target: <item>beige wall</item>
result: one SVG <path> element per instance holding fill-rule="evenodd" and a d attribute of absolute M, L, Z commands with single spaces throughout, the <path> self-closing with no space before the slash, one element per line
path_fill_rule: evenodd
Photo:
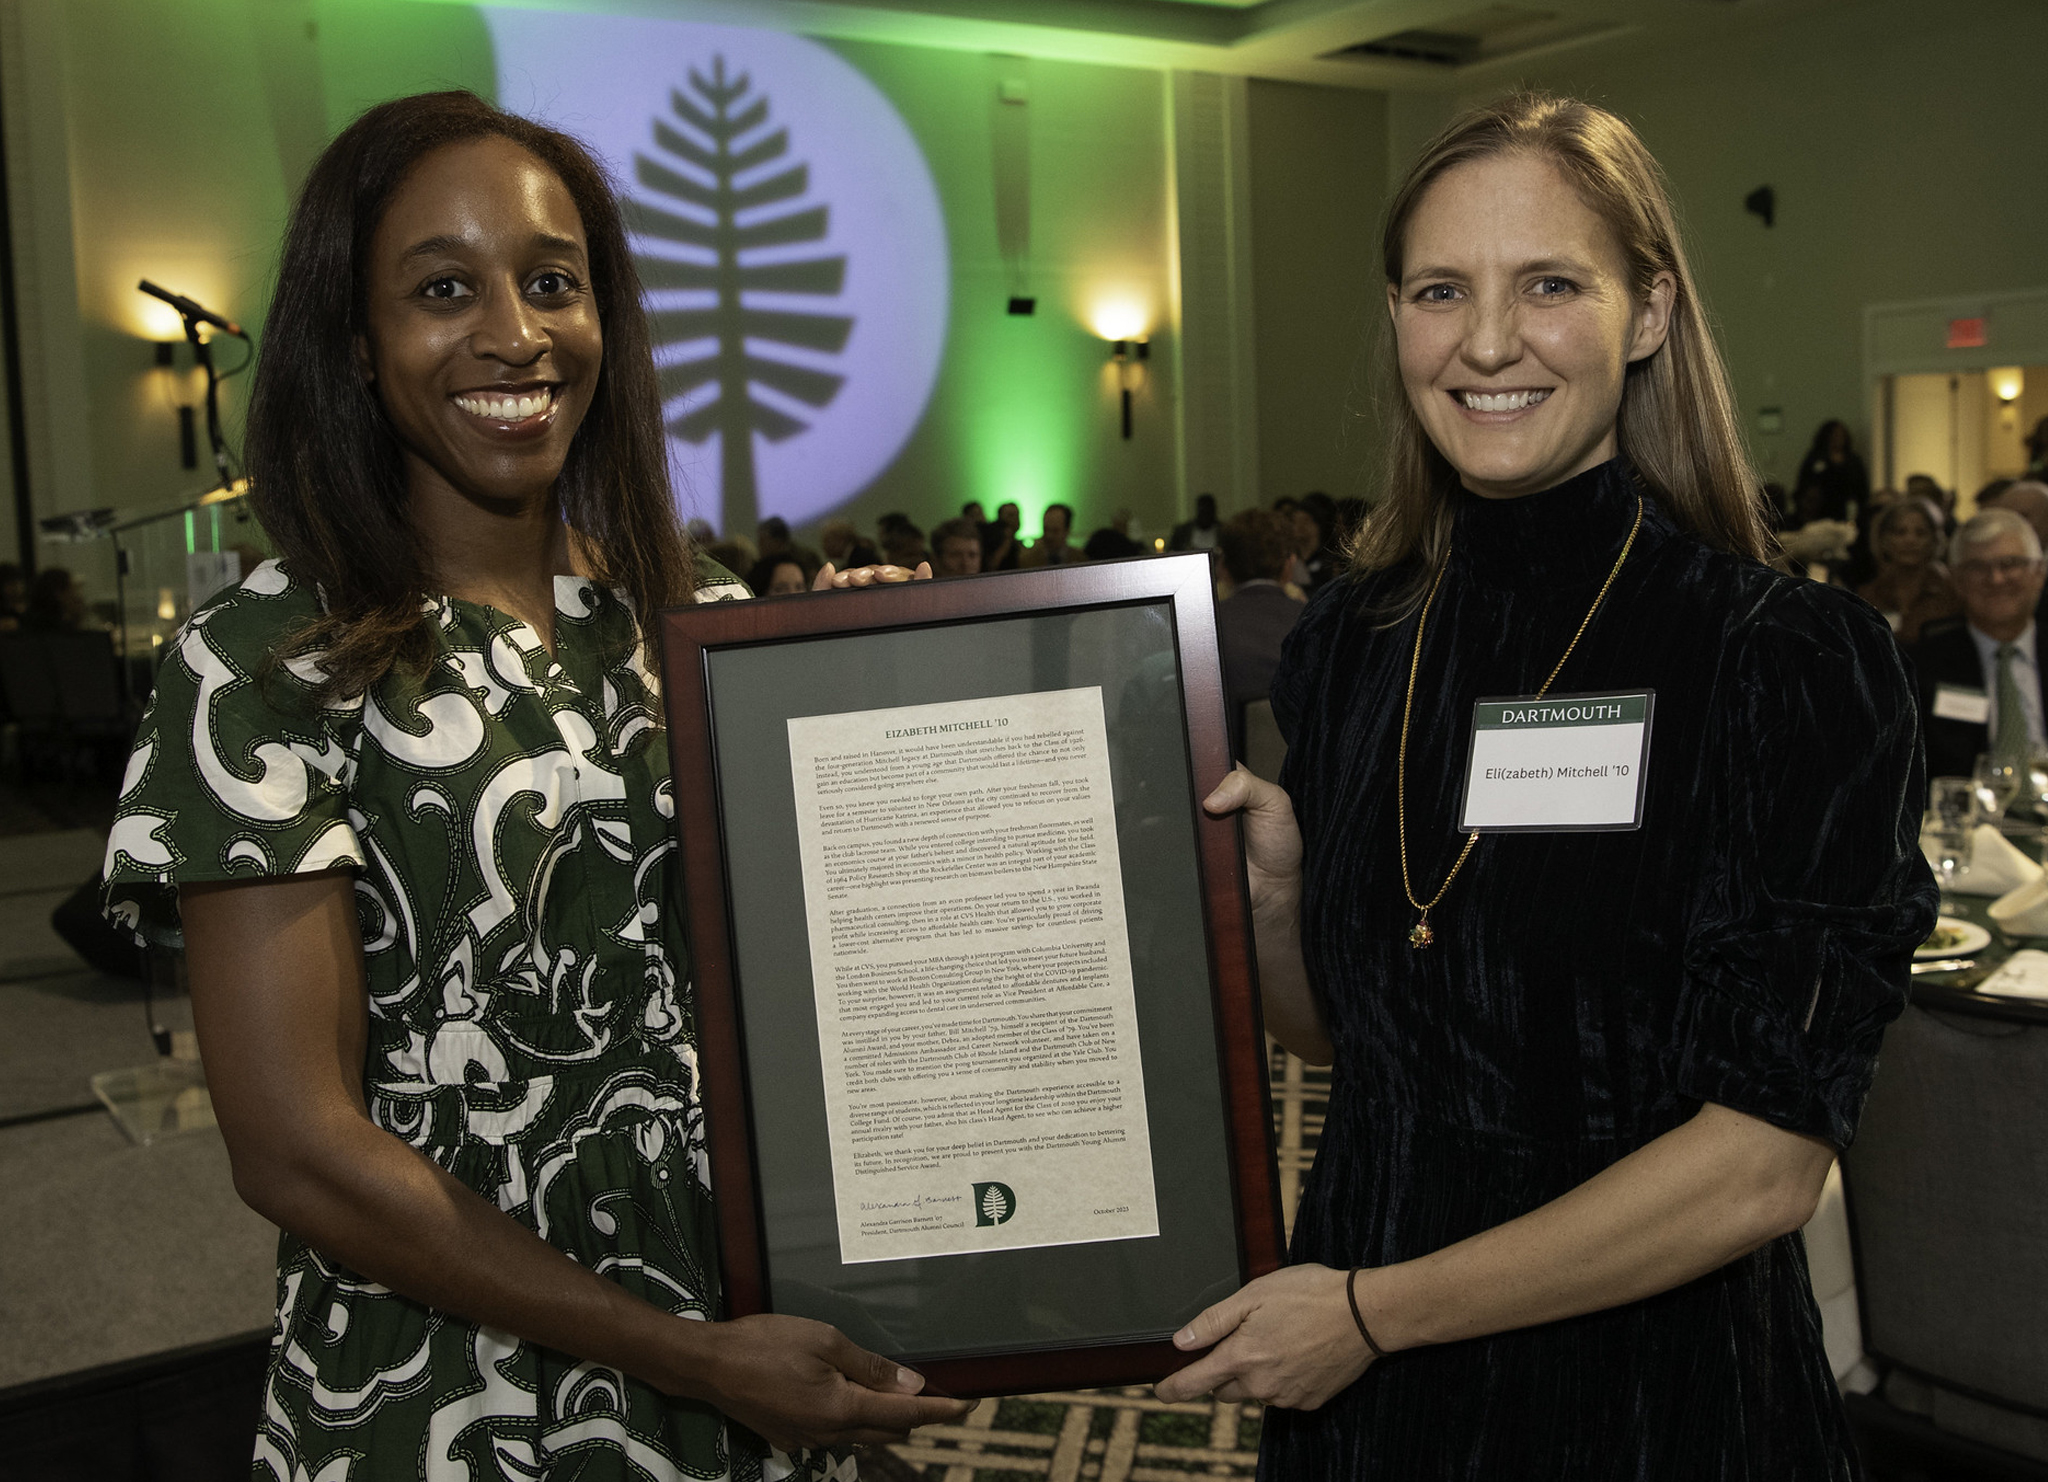
<path fill-rule="evenodd" d="M 1367 345 L 1384 305 L 1376 263 L 1378 223 L 1387 185 L 1388 114 L 1386 94 L 1254 80 L 1248 91 L 1260 502 L 1319 489 L 1339 499 L 1366 494 L 1374 442 L 1365 404 Z"/>
<path fill-rule="evenodd" d="M 1777 25 L 1751 24 L 1713 49 L 1661 49 L 1652 43 L 1565 53 L 1530 63 L 1528 82 L 1585 96 L 1629 116 L 1668 171 L 1685 215 L 1709 307 L 1716 313 L 1757 454 L 1767 474 L 1788 481 L 1816 426 L 1832 416 L 1850 420 L 1867 450 L 1870 432 L 1862 369 L 1861 310 L 1867 305 L 2048 286 L 2048 193 L 2039 182 L 2042 59 L 2048 56 L 2048 7 L 1992 0 L 1883 0 L 1879 3 L 1814 7 Z M 1778 224 L 1768 230 L 1741 205 L 1748 191 L 1767 182 L 1778 192 Z M 1765 405 L 1784 408 L 1783 433 L 1757 434 L 1756 411 Z"/>

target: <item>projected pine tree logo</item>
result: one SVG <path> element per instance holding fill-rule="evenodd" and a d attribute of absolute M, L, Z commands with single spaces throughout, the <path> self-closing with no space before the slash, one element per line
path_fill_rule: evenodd
<path fill-rule="evenodd" d="M 824 241 L 830 223 L 826 205 L 767 210 L 807 196 L 809 166 L 784 163 L 790 147 L 787 129 L 769 127 L 770 105 L 744 72 L 728 78 L 724 57 L 718 56 L 708 78 L 692 68 L 688 90 L 670 93 L 674 120 L 654 119 L 653 136 L 663 158 L 635 154 L 636 182 L 662 201 L 629 200 L 625 206 L 627 226 L 650 243 L 672 244 L 685 252 L 643 251 L 635 260 L 647 290 L 706 290 L 716 295 L 713 305 L 653 312 L 649 322 L 657 349 L 710 340 L 711 352 L 660 369 L 664 401 L 712 387 L 710 394 L 668 422 L 669 432 L 696 445 L 720 435 L 723 532 L 751 534 L 759 517 L 754 437 L 780 443 L 810 426 L 802 417 L 759 398 L 757 388 L 769 388 L 804 408 L 823 409 L 838 395 L 844 376 L 749 346 L 788 346 L 837 356 L 845 347 L 854 322 L 850 316 L 753 306 L 749 294 L 838 296 L 844 290 L 845 255 L 792 256 L 770 250 Z"/>

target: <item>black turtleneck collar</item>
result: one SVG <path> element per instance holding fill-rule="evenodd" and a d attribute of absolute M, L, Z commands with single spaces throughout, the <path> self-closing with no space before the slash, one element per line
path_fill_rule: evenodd
<path fill-rule="evenodd" d="M 1502 586 L 1567 585 L 1605 580 L 1634 522 L 1640 493 L 1644 504 L 1644 522 L 1630 560 L 1643 552 L 1646 537 L 1665 524 L 1654 501 L 1644 492 L 1625 457 L 1618 456 L 1546 490 L 1517 498 L 1489 499 L 1460 488 L 1455 500 L 1457 518 L 1453 539 L 1453 558 L 1479 580 Z"/>

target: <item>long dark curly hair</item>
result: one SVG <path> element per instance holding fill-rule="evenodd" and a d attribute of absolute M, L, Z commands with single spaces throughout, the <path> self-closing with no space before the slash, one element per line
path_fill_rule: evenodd
<path fill-rule="evenodd" d="M 646 634 L 658 609 L 689 599 L 695 564 L 672 497 L 658 389 L 639 283 L 613 190 L 602 167 L 578 140 L 498 109 L 466 90 L 395 99 L 365 111 L 326 148 L 304 184 L 286 232 L 247 416 L 246 459 L 257 515 L 297 580 L 316 584 L 324 614 L 289 638 L 280 654 L 324 651 L 322 700 L 364 693 L 395 667 L 422 668 L 431 652 L 425 605 L 431 591 L 407 496 L 400 445 L 355 356 L 355 340 L 367 333 L 366 282 L 372 238 L 392 197 L 423 157 L 444 146 L 496 135 L 534 154 L 562 180 L 580 213 L 604 347 L 592 401 L 555 487 L 561 511 L 597 581 L 625 592 Z"/>

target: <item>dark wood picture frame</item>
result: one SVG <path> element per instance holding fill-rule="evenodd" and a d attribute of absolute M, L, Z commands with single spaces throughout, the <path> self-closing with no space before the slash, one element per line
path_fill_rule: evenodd
<path fill-rule="evenodd" d="M 1211 986 L 1240 1282 L 1276 1269 L 1284 1259 L 1267 1069 L 1238 820 L 1210 818 L 1198 802 L 1231 769 L 1208 557 L 1195 553 L 670 609 L 660 618 L 662 676 L 669 722 L 676 811 L 690 931 L 703 1100 L 720 1237 L 726 1315 L 769 1312 L 766 1235 L 756 1160 L 732 899 L 728 880 L 709 678 L 713 653 L 790 641 L 1144 603 L 1170 604 L 1181 683 L 1182 720 L 1194 793 L 1190 800 Z M 1155 1381 L 1193 1359 L 1163 1338 L 921 1360 L 930 1390 L 966 1397 Z"/>

